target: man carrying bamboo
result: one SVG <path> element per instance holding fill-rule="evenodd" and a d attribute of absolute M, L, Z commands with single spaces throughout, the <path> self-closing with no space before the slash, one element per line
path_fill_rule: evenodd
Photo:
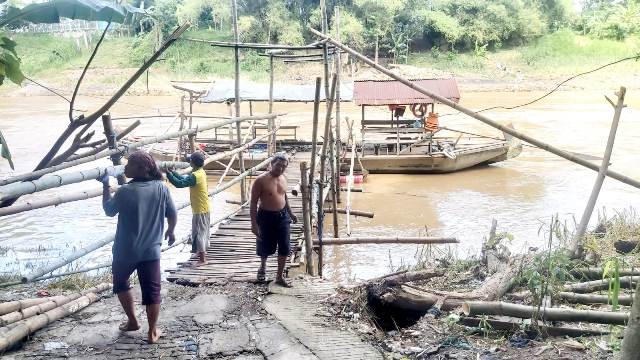
<path fill-rule="evenodd" d="M 130 155 L 123 173 L 132 180 L 119 188 L 112 198 L 109 188 L 109 175 L 105 174 L 100 180 L 103 184 L 103 208 L 106 215 L 112 217 L 118 215 L 117 229 L 112 250 L 113 256 L 112 268 L 113 280 L 113 292 L 117 295 L 128 321 L 120 326 L 120 331 L 135 331 L 141 328 L 136 317 L 133 297 L 130 288 L 129 277 L 136 270 L 142 293 L 142 304 L 146 306 L 146 311 L 148 322 L 148 343 L 156 343 L 162 334 L 157 327 L 161 301 L 161 276 L 160 259 L 165 217 L 169 226 L 164 236 L 171 246 L 175 241 L 174 231 L 177 221 L 177 213 L 168 189 L 162 181 L 162 176 L 151 156 L 143 151 L 136 151 Z"/>
<path fill-rule="evenodd" d="M 252 231 L 256 236 L 256 254 L 261 257 L 261 264 L 257 274 L 258 281 L 266 281 L 266 262 L 268 257 L 278 251 L 276 284 L 287 287 L 292 287 L 284 278 L 283 273 L 287 257 L 291 251 L 290 244 L 290 222 L 297 223 L 297 218 L 292 212 L 288 202 L 287 193 L 287 181 L 284 173 L 288 165 L 288 160 L 284 154 L 276 154 L 271 162 L 269 171 L 259 176 L 254 183 L 251 190 L 250 211 Z"/>
<path fill-rule="evenodd" d="M 167 171 L 167 178 L 171 184 L 178 188 L 182 188 L 189 187 L 190 193 L 190 202 L 193 214 L 192 221 L 192 229 L 191 234 L 192 248 L 191 252 L 197 254 L 197 258 L 196 267 L 206 264 L 205 254 L 209 245 L 210 231 L 210 213 L 208 193 L 207 177 L 203 168 L 205 159 L 203 152 L 195 152 L 188 157 L 192 168 L 192 172 L 186 175 L 180 175 L 174 171 L 170 170 Z"/>

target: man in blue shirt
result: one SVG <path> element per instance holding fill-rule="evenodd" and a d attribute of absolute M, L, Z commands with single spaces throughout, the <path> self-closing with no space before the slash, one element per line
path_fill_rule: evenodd
<path fill-rule="evenodd" d="M 112 198 L 109 189 L 109 179 L 107 175 L 100 180 L 103 184 L 103 208 L 106 215 L 112 217 L 118 214 L 117 230 L 112 250 L 113 254 L 112 270 L 113 276 L 113 292 L 117 294 L 128 320 L 119 327 L 123 331 L 134 331 L 140 328 L 135 312 L 133 297 L 130 289 L 129 278 L 133 271 L 137 271 L 142 294 L 142 304 L 146 306 L 146 311 L 149 325 L 148 343 L 156 343 L 161 334 L 157 327 L 161 300 L 160 293 L 161 283 L 160 256 L 163 237 L 167 239 L 170 246 L 175 242 L 174 230 L 177 222 L 177 213 L 168 189 L 162 181 L 162 176 L 153 159 L 147 152 L 138 151 L 131 154 L 125 167 L 125 175 L 132 180 L 118 189 Z M 168 222 L 168 230 L 163 234 L 165 216 Z"/>

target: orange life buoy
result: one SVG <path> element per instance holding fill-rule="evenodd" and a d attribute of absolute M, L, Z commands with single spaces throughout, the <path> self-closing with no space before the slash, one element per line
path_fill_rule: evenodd
<path fill-rule="evenodd" d="M 427 110 L 427 104 L 412 104 L 411 106 L 411 110 L 414 116 L 422 118 L 426 114 Z"/>

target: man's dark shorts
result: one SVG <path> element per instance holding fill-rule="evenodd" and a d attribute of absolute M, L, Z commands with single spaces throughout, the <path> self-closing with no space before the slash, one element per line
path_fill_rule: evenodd
<path fill-rule="evenodd" d="M 279 211 L 270 211 L 262 209 L 258 209 L 256 220 L 259 227 L 261 238 L 256 241 L 256 252 L 258 256 L 263 257 L 273 255 L 276 251 L 276 247 L 279 256 L 288 256 L 291 250 L 290 241 L 290 225 L 291 219 L 286 208 Z"/>
<path fill-rule="evenodd" d="M 112 265 L 113 283 L 113 293 L 116 294 L 129 290 L 131 287 L 129 282 L 129 278 L 135 269 L 137 273 L 141 289 L 143 305 L 160 304 L 161 300 L 160 292 L 161 288 L 161 277 L 160 260 L 153 260 L 151 261 L 145 261 L 136 263 L 132 263 L 113 261 Z"/>

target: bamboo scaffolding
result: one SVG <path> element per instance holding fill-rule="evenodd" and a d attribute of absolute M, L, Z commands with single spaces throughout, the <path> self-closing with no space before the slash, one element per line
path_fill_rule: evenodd
<path fill-rule="evenodd" d="M 0 188 L 0 201 L 11 199 L 24 195 L 81 182 L 85 181 L 98 179 L 107 174 L 122 174 L 124 170 L 124 165 L 101 167 L 56 175 L 50 175 L 36 180 L 19 183 L 10 184 Z M 157 162 L 158 167 L 162 169 L 173 168 L 187 168 L 190 164 L 183 162 Z"/>
<path fill-rule="evenodd" d="M 116 154 L 125 154 L 146 145 L 156 143 L 181 136 L 188 135 L 225 126 L 236 122 L 268 119 L 284 115 L 284 113 L 277 113 L 254 116 L 248 116 L 237 118 L 232 117 L 226 120 L 207 125 L 200 126 L 196 129 L 187 129 L 175 132 L 165 134 L 161 136 L 151 137 L 142 141 L 126 145 L 121 145 L 116 149 L 103 151 L 97 154 L 88 156 L 58 165 L 27 173 L 5 179 L 0 181 L 0 186 L 20 181 L 24 181 L 71 167 L 93 161 Z"/>
<path fill-rule="evenodd" d="M 394 79 L 404 84 L 412 89 L 430 97 L 435 100 L 482 122 L 505 133 L 565 159 L 597 172 L 600 170 L 600 166 L 591 163 L 573 154 L 541 141 L 507 126 L 501 125 L 488 117 L 471 110 L 427 89 L 413 83 L 407 79 L 394 73 L 380 65 L 358 52 L 322 33 L 310 27 L 308 28 L 313 34 L 347 52 L 356 58 L 364 62 L 373 68 Z M 617 180 L 636 188 L 640 188 L 640 181 L 631 178 L 627 176 L 611 170 L 606 170 L 606 175 Z"/>
<path fill-rule="evenodd" d="M 236 0 L 232 0 L 232 16 L 235 46 L 234 47 L 234 63 L 235 71 L 234 82 L 235 84 L 234 89 L 235 99 L 234 103 L 235 107 L 235 116 L 240 117 L 240 105 L 241 101 L 240 96 L 240 50 L 238 46 L 239 42 L 238 20 L 237 9 L 237 4 Z M 247 201 L 246 190 L 246 183 L 243 178 L 241 181 L 241 187 L 240 191 L 241 199 L 243 203 Z M 245 168 L 244 159 L 241 152 L 238 154 L 239 162 L 239 168 L 240 172 L 244 172 Z M 236 123 L 236 139 L 238 143 L 241 143 L 241 128 L 240 123 Z"/>
<path fill-rule="evenodd" d="M 527 319 L 537 318 L 549 321 L 582 322 L 608 324 L 625 325 L 629 319 L 629 313 L 583 310 L 578 310 L 566 308 L 550 308 L 529 306 L 503 302 L 465 302 L 463 305 L 463 311 L 466 316 L 472 315 L 476 316 L 483 315 L 495 315 L 508 316 Z"/>
<path fill-rule="evenodd" d="M 42 303 L 0 316 L 0 326 L 5 326 L 16 322 L 25 319 L 41 314 L 77 299 L 88 293 L 100 293 L 111 288 L 111 284 L 103 283 L 97 286 L 82 292 L 80 292 L 68 295 L 51 298 L 46 298 L 49 300 Z"/>
<path fill-rule="evenodd" d="M 4 208 L 0 208 L 0 217 L 11 215 L 47 207 L 52 206 L 57 206 L 66 203 L 89 199 L 103 195 L 103 189 L 97 188 L 92 190 L 80 191 L 79 193 L 56 195 L 50 195 L 45 199 L 33 201 L 29 201 L 19 204 Z M 112 187 L 109 191 L 114 192 L 116 189 Z"/>
<path fill-rule="evenodd" d="M 304 231 L 306 270 L 307 274 L 312 275 L 314 274 L 313 258 L 313 250 L 311 230 L 311 210 L 309 206 L 310 191 L 307 173 L 308 170 L 306 162 L 300 162 L 301 181 L 300 188 L 302 196 L 302 211 Z"/>
<path fill-rule="evenodd" d="M 30 334 L 57 320 L 80 311 L 94 302 L 98 301 L 99 297 L 94 293 L 89 293 L 73 301 L 39 315 L 30 318 L 26 320 L 21 324 L 4 333 L 0 337 L 0 354 Z"/>
<path fill-rule="evenodd" d="M 322 245 L 339 245 L 362 244 L 449 244 L 460 243 L 457 239 L 453 238 L 431 237 L 357 237 L 350 237 L 346 238 L 326 238 L 322 240 Z M 319 245 L 320 241 L 314 241 L 314 245 Z"/>
<path fill-rule="evenodd" d="M 572 255 L 577 258 L 583 257 L 583 239 L 601 189 L 605 179 L 605 173 L 608 169 L 619 122 L 622 111 L 625 106 L 624 104 L 626 89 L 622 86 L 617 94 L 618 100 L 615 106 L 609 98 L 605 96 L 614 108 L 614 115 L 601 165 L 590 196 L 573 239 L 572 246 Z"/>
<path fill-rule="evenodd" d="M 341 73 L 342 69 L 341 64 L 341 51 L 337 51 L 336 66 L 336 72 L 335 70 L 337 84 L 336 87 L 336 122 L 335 127 L 336 151 L 335 155 L 336 169 L 336 173 L 334 189 L 336 189 L 335 193 L 337 203 L 341 203 L 340 180 L 340 174 L 342 154 L 341 125 Z M 341 41 L 340 26 L 340 6 L 335 6 L 336 32 L 338 41 Z"/>
<path fill-rule="evenodd" d="M 26 276 L 22 277 L 21 280 L 24 283 L 31 282 L 43 276 L 44 275 L 62 267 L 79 258 L 104 246 L 114 241 L 116 236 L 112 234 L 94 243 L 71 254 L 64 256 L 57 262 Z M 268 164 L 272 158 L 268 158 L 256 166 L 239 175 L 222 186 L 208 193 L 210 197 L 231 187 L 241 180 L 254 173 Z M 189 206 L 190 202 L 188 201 L 176 206 L 177 211 Z"/>
<path fill-rule="evenodd" d="M 349 214 L 352 216 L 357 216 L 362 217 L 373 218 L 375 213 L 371 212 L 362 211 L 354 210 L 349 210 L 341 208 L 337 208 L 337 212 L 341 214 Z M 326 213 L 333 212 L 333 209 L 329 208 L 330 209 L 324 209 L 325 214 Z"/>

